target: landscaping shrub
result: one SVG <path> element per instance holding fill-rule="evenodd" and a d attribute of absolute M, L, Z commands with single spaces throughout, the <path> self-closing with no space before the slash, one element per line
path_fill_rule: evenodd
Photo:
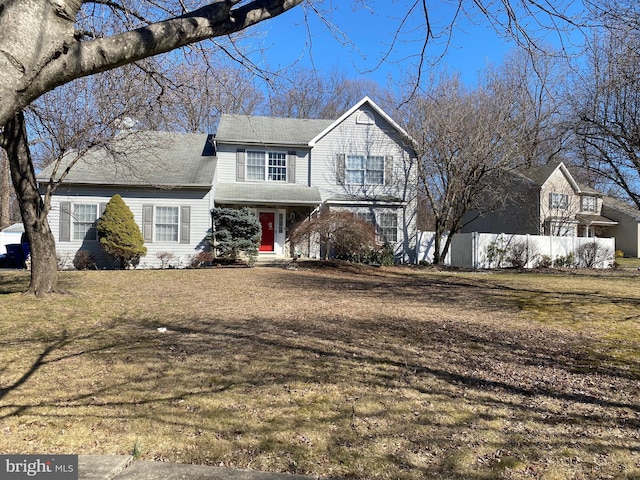
<path fill-rule="evenodd" d="M 261 226 L 258 218 L 247 208 L 238 209 L 226 208 L 214 208 L 212 211 L 214 226 L 214 230 L 210 239 L 221 258 L 236 261 L 242 255 L 247 255 L 249 264 L 254 263 L 257 257 L 261 236 Z"/>
<path fill-rule="evenodd" d="M 502 268 L 502 265 L 506 258 L 507 257 L 508 247 L 503 239 L 500 238 L 494 241 L 487 245 L 485 253 L 488 262 L 489 268 L 492 268 L 492 264 L 495 263 L 494 268 Z"/>
<path fill-rule="evenodd" d="M 525 240 L 515 240 L 509 245 L 507 253 L 507 259 L 513 267 L 520 269 L 524 268 L 531 262 L 535 260 L 538 254 L 534 246 Z"/>
<path fill-rule="evenodd" d="M 97 222 L 97 228 L 100 244 L 105 252 L 120 264 L 120 268 L 134 267 L 138 265 L 141 257 L 145 255 L 147 251 L 142 234 L 129 207 L 124 202 L 120 195 L 116 194 L 109 201 L 103 214 Z"/>
<path fill-rule="evenodd" d="M 302 244 L 319 239 L 322 255 L 325 260 L 329 257 L 361 262 L 365 259 L 370 257 L 373 252 L 380 249 L 375 240 L 375 227 L 367 222 L 358 218 L 353 213 L 342 211 L 332 211 L 328 210 L 320 213 L 313 218 L 302 221 L 293 228 L 289 236 L 292 243 L 297 244 Z"/>
<path fill-rule="evenodd" d="M 191 259 L 190 264 L 191 268 L 197 268 L 211 265 L 214 259 L 212 252 L 208 251 L 201 251 L 194 255 Z"/>
<path fill-rule="evenodd" d="M 170 263 L 175 257 L 175 256 L 172 252 L 168 252 L 164 251 L 166 252 L 160 252 L 156 253 L 156 257 L 161 261 L 161 268 L 164 269 L 171 267 Z"/>
<path fill-rule="evenodd" d="M 574 252 L 570 252 L 565 256 L 560 256 L 556 257 L 553 261 L 553 267 L 560 268 L 570 268 L 576 266 L 575 256 Z"/>
<path fill-rule="evenodd" d="M 553 262 L 550 256 L 546 255 L 542 255 L 538 257 L 537 258 L 537 259 L 534 266 L 536 268 L 551 268 L 553 264 Z"/>
<path fill-rule="evenodd" d="M 594 268 L 607 266 L 611 263 L 613 255 L 610 250 L 600 245 L 597 241 L 592 241 L 594 242 L 585 243 L 577 247 L 575 253 L 578 266 L 588 268 Z"/>
<path fill-rule="evenodd" d="M 73 265 L 76 270 L 80 270 L 97 269 L 96 262 L 94 255 L 90 251 L 86 250 L 78 250 L 75 255 L 73 261 Z"/>

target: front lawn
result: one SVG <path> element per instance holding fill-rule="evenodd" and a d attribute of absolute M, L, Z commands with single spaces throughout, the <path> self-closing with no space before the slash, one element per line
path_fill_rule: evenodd
<path fill-rule="evenodd" d="M 459 272 L 412 268 L 369 268 L 337 264 L 303 264 L 297 271 L 278 268 L 87 272 L 62 272 L 61 285 L 70 293 L 38 299 L 20 294 L 28 280 L 26 272 L 0 272 L 0 453 L 135 454 L 148 459 L 361 479 L 421 479 L 425 478 L 512 479 L 640 478 L 640 279 L 636 271 L 543 273 Z"/>

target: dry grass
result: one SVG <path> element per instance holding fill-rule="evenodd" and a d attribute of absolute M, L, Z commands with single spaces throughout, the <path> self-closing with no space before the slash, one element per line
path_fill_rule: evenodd
<path fill-rule="evenodd" d="M 640 285 L 635 272 L 608 274 L 464 273 L 402 268 L 372 269 L 338 265 L 292 271 L 274 268 L 61 273 L 63 285 L 72 293 L 39 300 L 19 294 L 28 280 L 23 273 L 0 273 L 0 453 L 139 453 L 143 458 L 362 479 L 464 478 L 469 479 L 518 478 L 563 479 L 596 478 L 640 478 L 640 321 Z"/>

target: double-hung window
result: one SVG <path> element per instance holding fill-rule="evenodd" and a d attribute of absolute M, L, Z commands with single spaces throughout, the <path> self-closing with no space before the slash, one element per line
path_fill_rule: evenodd
<path fill-rule="evenodd" d="M 94 204 L 73 204 L 72 223 L 72 235 L 73 240 L 97 240 L 97 235 L 95 225 L 98 218 L 98 205 Z"/>
<path fill-rule="evenodd" d="M 358 219 L 366 222 L 374 226 L 376 230 L 376 238 L 378 242 L 383 243 L 387 242 L 392 243 L 397 242 L 398 237 L 397 218 L 397 214 L 394 212 L 379 213 L 377 221 L 376 220 L 376 215 L 372 212 L 359 212 L 355 214 Z"/>
<path fill-rule="evenodd" d="M 287 182 L 287 153 L 271 151 L 267 152 L 263 151 L 246 151 L 246 179 L 250 181 L 268 181 Z"/>
<path fill-rule="evenodd" d="M 384 160 L 384 156 L 347 155 L 345 163 L 345 171 L 346 183 L 352 185 L 380 185 L 384 184 Z"/>
<path fill-rule="evenodd" d="M 178 242 L 179 224 L 179 208 L 177 207 L 158 206 L 155 210 L 156 215 L 155 220 L 155 233 L 156 241 L 163 242 Z"/>
<path fill-rule="evenodd" d="M 568 194 L 554 193 L 550 193 L 549 197 L 550 201 L 550 206 L 549 204 L 550 209 L 555 210 L 567 210 L 569 205 L 569 199 Z"/>
<path fill-rule="evenodd" d="M 379 232 L 380 240 L 384 242 L 392 243 L 397 242 L 398 237 L 397 214 L 395 213 L 381 213 L 379 217 Z"/>
<path fill-rule="evenodd" d="M 590 196 L 586 196 L 582 197 L 582 203 L 581 207 L 582 211 L 589 212 L 597 212 L 597 201 L 596 197 Z"/>

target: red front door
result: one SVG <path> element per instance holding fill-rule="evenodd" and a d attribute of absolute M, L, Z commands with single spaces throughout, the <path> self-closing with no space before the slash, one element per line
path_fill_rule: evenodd
<path fill-rule="evenodd" d="M 275 213 L 271 212 L 259 212 L 259 218 L 262 229 L 262 234 L 260 246 L 258 251 L 265 252 L 274 252 Z"/>

